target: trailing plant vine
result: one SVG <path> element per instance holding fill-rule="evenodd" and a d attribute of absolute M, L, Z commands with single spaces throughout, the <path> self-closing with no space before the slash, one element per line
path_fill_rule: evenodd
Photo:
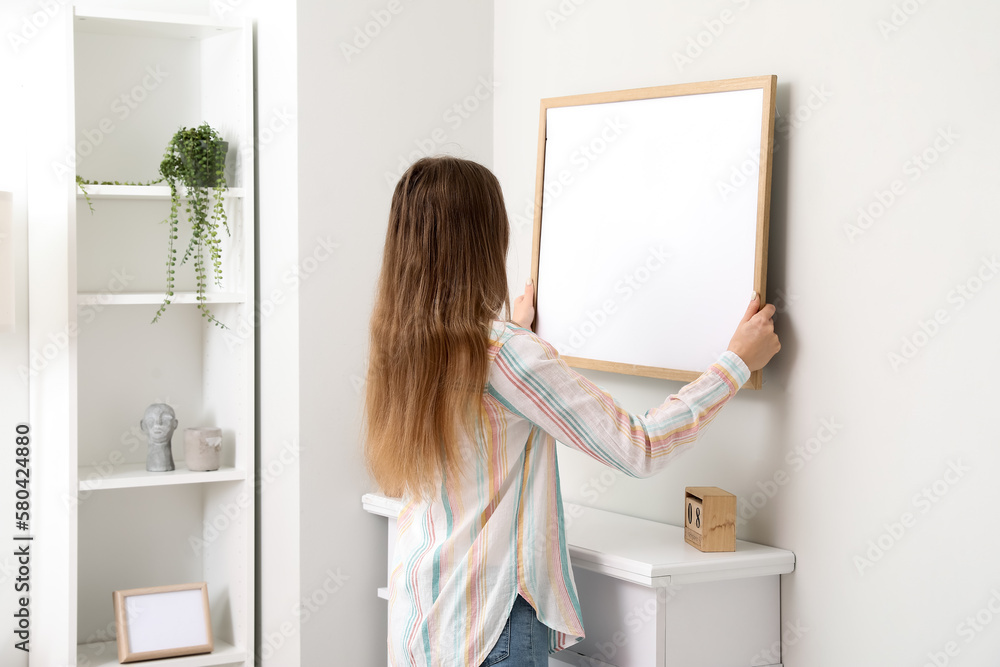
<path fill-rule="evenodd" d="M 76 181 L 78 186 L 84 196 L 92 215 L 95 211 L 87 189 L 87 185 L 116 185 L 139 186 L 148 186 L 163 183 L 163 177 L 145 182 L 121 181 L 98 181 L 85 179 L 77 174 Z"/>
<path fill-rule="evenodd" d="M 213 128 L 206 123 L 194 128 L 181 128 L 169 142 L 160 166 L 161 181 L 166 181 L 171 193 L 171 208 L 168 218 L 167 288 L 164 300 L 153 319 L 156 323 L 172 300 L 177 251 L 173 243 L 178 239 L 180 202 L 185 201 L 185 213 L 191 225 L 191 237 L 179 264 L 192 259 L 197 283 L 197 301 L 203 317 L 222 328 L 228 328 L 213 315 L 206 305 L 207 269 L 205 258 L 206 249 L 211 262 L 214 283 L 221 288 L 223 277 L 220 240 L 218 231 L 220 223 L 230 235 L 224 204 L 225 192 L 227 186 L 224 171 L 227 145 Z M 181 186 L 187 190 L 182 197 Z"/>
<path fill-rule="evenodd" d="M 224 171 L 228 145 L 214 129 L 205 123 L 197 127 L 179 129 L 167 145 L 159 170 L 160 178 L 144 182 L 126 181 L 101 181 L 89 180 L 77 175 L 75 179 L 93 215 L 94 209 L 87 186 L 104 185 L 149 186 L 165 182 L 171 190 L 171 210 L 165 222 L 169 224 L 167 257 L 166 290 L 164 299 L 153 319 L 154 324 L 162 316 L 174 295 L 175 271 L 177 264 L 175 242 L 178 238 L 181 201 L 185 201 L 184 210 L 191 227 L 191 238 L 180 261 L 181 266 L 191 258 L 194 266 L 197 286 L 197 303 L 203 317 L 221 328 L 228 328 L 208 310 L 206 294 L 208 271 L 205 259 L 206 248 L 211 261 L 213 280 L 221 288 L 223 278 L 221 244 L 218 231 L 220 223 L 229 236 L 228 222 L 224 204 L 227 185 Z"/>

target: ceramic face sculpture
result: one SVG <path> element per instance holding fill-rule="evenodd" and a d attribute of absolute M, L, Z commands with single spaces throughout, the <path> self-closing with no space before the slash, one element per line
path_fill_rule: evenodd
<path fill-rule="evenodd" d="M 141 430 L 147 435 L 148 443 L 146 470 L 153 472 L 160 472 L 171 471 L 175 469 L 172 455 L 171 444 L 172 435 L 178 424 L 174 411 L 169 405 L 162 403 L 149 405 L 140 423 Z"/>

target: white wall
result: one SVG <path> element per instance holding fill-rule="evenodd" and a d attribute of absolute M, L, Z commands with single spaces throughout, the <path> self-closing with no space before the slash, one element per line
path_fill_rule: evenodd
<path fill-rule="evenodd" d="M 391 191 L 403 167 L 422 155 L 446 151 L 490 164 L 492 136 L 491 95 L 479 80 L 489 81 L 492 71 L 492 3 L 482 0 L 440 0 L 428 2 L 378 0 L 346 3 L 302 2 L 298 7 L 299 141 L 299 254 L 301 266 L 299 367 L 301 376 L 301 596 L 316 608 L 302 620 L 301 664 L 384 665 L 386 603 L 376 597 L 376 587 L 385 585 L 385 520 L 362 511 L 360 497 L 371 488 L 361 462 L 360 417 L 368 327 L 374 287 L 380 265 Z M 357 42 L 358 53 L 344 54 L 341 44 L 350 44 L 365 27 L 376 36 Z"/>
<path fill-rule="evenodd" d="M 961 3 L 759 0 L 684 3 L 673 0 L 624 0 L 620 2 L 507 0 L 495 4 L 495 78 L 494 165 L 517 223 L 510 265 L 512 285 L 522 285 L 530 269 L 530 208 L 534 188 L 538 102 L 542 97 L 776 73 L 780 120 L 774 163 L 768 296 L 780 309 L 775 323 L 784 348 L 765 371 L 765 389 L 740 393 L 704 435 L 700 445 L 659 476 L 644 481 L 620 477 L 564 447 L 559 453 L 565 499 L 679 525 L 683 486 L 714 484 L 738 494 L 743 514 L 737 537 L 791 549 L 797 554 L 797 571 L 782 581 L 785 667 L 817 667 L 854 664 L 925 664 L 931 654 L 953 649 L 949 664 L 982 665 L 1000 653 L 1000 619 L 989 609 L 980 616 L 981 632 L 960 624 L 991 603 L 1000 611 L 999 537 L 995 529 L 1000 457 L 995 419 L 1000 280 L 982 261 L 1000 253 L 996 208 L 1000 45 L 995 37 L 1000 5 L 984 0 Z M 678 383 L 585 371 L 633 411 L 643 412 L 682 386 Z M 900 193 L 876 221 L 850 239 L 844 227 L 856 221 L 858 208 L 875 206 L 897 179 Z M 904 336 L 921 346 L 894 369 L 888 354 L 902 354 Z M 937 313 L 947 319 L 927 335 L 920 328 Z M 870 540 L 883 545 L 884 556 L 872 549 L 870 567 L 854 559 L 869 557 Z M 956 287 L 982 288 L 963 304 Z M 691 39 L 704 45 L 678 64 Z M 948 469 L 958 461 L 969 468 L 959 476 Z M 923 171 L 913 159 L 926 151 L 928 163 Z M 977 272 L 996 278 L 979 284 Z"/>

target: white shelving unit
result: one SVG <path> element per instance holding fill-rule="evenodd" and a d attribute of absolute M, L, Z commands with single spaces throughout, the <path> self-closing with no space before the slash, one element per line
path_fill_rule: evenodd
<path fill-rule="evenodd" d="M 207 581 L 216 649 L 210 654 L 144 662 L 182 667 L 254 664 L 254 383 L 253 40 L 251 23 L 221 24 L 202 16 L 169 15 L 77 5 L 67 19 L 54 18 L 52 31 L 63 30 L 67 43 L 39 68 L 54 89 L 61 87 L 58 57 L 69 71 L 68 99 L 55 101 L 55 112 L 67 114 L 70 173 L 35 173 L 35 201 L 46 191 L 66 198 L 46 216 L 28 222 L 35 227 L 31 261 L 49 263 L 49 274 L 33 277 L 32 319 L 41 331 L 31 344 L 43 348 L 44 331 L 67 331 L 65 347 L 31 388 L 36 434 L 65 431 L 65 441 L 54 441 L 38 456 L 39 494 L 60 497 L 37 522 L 46 542 L 38 569 L 38 624 L 32 640 L 32 665 L 118 665 L 111 594 L 113 590 Z M 200 314 L 191 262 L 176 267 L 174 297 L 157 323 L 151 321 L 165 294 L 169 187 L 86 185 L 93 212 L 74 182 L 75 174 L 97 181 L 148 181 L 156 177 L 164 149 L 177 129 L 207 122 L 228 140 L 226 209 L 231 236 L 222 235 L 223 285 L 209 282 L 205 303 L 228 330 L 213 325 Z M 153 473 L 145 471 L 146 441 L 138 426 L 146 406 L 156 401 L 173 405 L 179 424 L 173 438 L 174 472 Z M 212 472 L 189 471 L 184 461 L 183 428 L 212 425 L 223 429 L 223 466 Z M 177 259 L 184 253 L 186 220 L 182 208 Z"/>

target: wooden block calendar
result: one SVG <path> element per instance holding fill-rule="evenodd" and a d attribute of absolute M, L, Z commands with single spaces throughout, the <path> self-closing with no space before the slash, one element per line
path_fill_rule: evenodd
<path fill-rule="evenodd" d="M 726 552 L 735 551 L 735 540 L 736 496 L 717 487 L 687 487 L 685 490 L 684 527 L 685 542 L 704 552 Z"/>

